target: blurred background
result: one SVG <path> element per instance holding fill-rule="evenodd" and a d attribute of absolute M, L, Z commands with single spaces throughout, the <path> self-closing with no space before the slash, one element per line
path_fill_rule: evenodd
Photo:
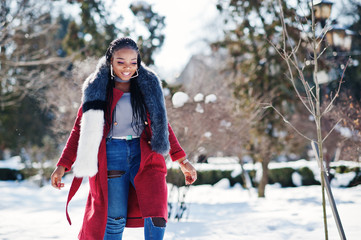
<path fill-rule="evenodd" d="M 316 138 L 315 123 L 298 98 L 288 77 L 287 66 L 276 50 L 283 48 L 282 27 L 278 1 L 223 0 L 139 1 L 91 0 L 87 1 L 65 0 L 52 1 L 46 0 L 1 0 L 0 31 L 0 180 L 21 180 L 31 178 L 41 186 L 47 183 L 72 127 L 81 98 L 81 87 L 84 80 L 93 70 L 99 58 L 103 56 L 109 43 L 117 37 L 130 36 L 138 43 L 143 61 L 158 73 L 163 83 L 169 119 L 181 143 L 192 162 L 212 166 L 203 172 L 199 166 L 200 176 L 197 184 L 212 184 L 225 177 L 246 187 L 249 178 L 248 187 L 259 187 L 259 196 L 264 197 L 264 185 L 268 182 L 281 182 L 286 186 L 296 186 L 290 179 L 294 172 L 301 174 L 304 184 L 320 184 L 309 172 L 300 168 L 282 169 L 280 173 L 268 170 L 270 163 L 291 163 L 302 159 L 306 163 L 315 160 L 309 142 L 284 123 L 286 119 L 301 132 L 312 139 Z M 297 53 L 305 79 L 313 86 L 313 75 L 317 74 L 321 85 L 321 106 L 328 106 L 342 79 L 341 90 L 330 112 L 322 118 L 323 135 L 334 129 L 324 143 L 324 158 L 331 173 L 340 172 L 355 172 L 346 186 L 354 186 L 360 183 L 359 163 L 360 159 L 360 128 L 361 68 L 360 64 L 361 2 L 356 0 L 331 1 L 316 1 L 316 36 L 319 42 L 318 73 L 313 72 L 313 54 L 310 47 L 311 22 L 309 0 L 281 1 L 285 13 L 284 20 L 292 40 L 299 45 Z M 222 170 L 220 165 L 231 164 L 243 167 L 239 175 Z M 249 166 L 244 172 L 244 165 L 261 164 L 263 177 L 257 179 L 255 169 Z M 177 184 L 179 171 L 170 168 L 168 176 L 170 182 Z M 261 107 L 265 103 L 271 104 L 283 114 L 283 118 L 274 109 Z"/>

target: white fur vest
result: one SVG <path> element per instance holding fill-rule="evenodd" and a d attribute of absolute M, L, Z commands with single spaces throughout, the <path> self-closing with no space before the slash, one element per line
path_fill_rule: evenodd
<path fill-rule="evenodd" d="M 104 132 L 103 132 L 105 121 L 104 113 L 106 108 L 106 92 L 109 75 L 109 65 L 106 64 L 105 57 L 102 57 L 99 61 L 95 71 L 85 80 L 82 90 L 82 115 L 79 140 L 76 160 L 73 166 L 73 172 L 76 177 L 90 177 L 95 175 L 98 170 L 98 151 Z M 139 73 L 138 77 L 134 79 L 137 83 L 143 95 L 147 109 L 149 113 L 150 117 L 152 134 L 151 143 L 152 150 L 161 154 L 166 154 L 169 150 L 169 140 L 168 123 L 163 93 L 160 81 L 156 74 L 149 69 L 142 65 L 139 69 Z"/>

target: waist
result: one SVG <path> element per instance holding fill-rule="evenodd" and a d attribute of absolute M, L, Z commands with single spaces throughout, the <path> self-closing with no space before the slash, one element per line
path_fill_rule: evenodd
<path fill-rule="evenodd" d="M 139 136 L 128 135 L 126 136 L 113 136 L 106 138 L 109 139 L 116 139 L 127 140 L 131 140 L 136 139 L 141 137 Z"/>

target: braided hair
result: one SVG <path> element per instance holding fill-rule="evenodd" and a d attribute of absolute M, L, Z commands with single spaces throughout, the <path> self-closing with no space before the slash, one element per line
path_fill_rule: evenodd
<path fill-rule="evenodd" d="M 137 134 L 141 134 L 146 117 L 146 107 L 144 101 L 143 95 L 141 92 L 136 80 L 137 76 L 136 78 L 131 79 L 130 83 L 131 103 L 133 115 L 132 118 L 132 128 Z M 107 66 L 110 68 L 111 64 L 111 60 L 115 52 L 121 49 L 126 48 L 134 50 L 137 52 L 137 70 L 139 70 L 141 63 L 141 58 L 139 50 L 137 45 L 132 39 L 127 37 L 124 37 L 113 40 L 110 44 L 105 54 Z M 114 113 L 112 119 L 111 107 L 113 100 L 113 89 L 115 86 L 115 81 L 109 70 L 109 74 L 107 88 L 107 101 L 106 118 L 107 122 L 111 127 L 114 120 Z"/>

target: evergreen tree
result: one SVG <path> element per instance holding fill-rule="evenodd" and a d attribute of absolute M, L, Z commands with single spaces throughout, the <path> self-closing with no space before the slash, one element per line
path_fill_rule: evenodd
<path fill-rule="evenodd" d="M 165 36 L 162 31 L 165 26 L 165 17 L 160 15 L 152 10 L 152 6 L 144 2 L 138 2 L 130 5 L 130 8 L 133 13 L 146 27 L 149 33 L 149 37 L 139 36 L 137 43 L 140 48 L 140 52 L 142 57 L 142 61 L 147 65 L 153 65 L 154 61 L 153 56 L 157 49 L 161 48 L 164 42 Z"/>
<path fill-rule="evenodd" d="M 49 14 L 51 7 L 43 1 L 29 1 L 25 0 L 16 2 L 3 0 L 1 2 L 0 57 L 0 78 L 1 82 L 0 87 L 0 150 L 7 148 L 17 151 L 22 147 L 34 144 L 42 144 L 40 139 L 42 139 L 44 135 L 51 134 L 48 130 L 51 117 L 51 113 L 45 111 L 43 107 L 46 103 L 44 95 L 47 88 L 63 74 L 66 67 L 67 59 L 59 57 L 59 43 L 57 44 L 54 37 L 58 27 Z"/>
<path fill-rule="evenodd" d="M 282 30 L 280 18 L 278 11 L 278 1 L 224 0 L 218 2 L 217 8 L 223 15 L 225 23 L 225 36 L 224 40 L 214 43 L 214 46 L 227 48 L 233 60 L 229 66 L 229 68 L 234 70 L 235 76 L 233 85 L 234 89 L 234 96 L 237 98 L 257 98 L 261 101 L 271 103 L 274 107 L 278 109 L 286 116 L 291 116 L 295 110 L 295 101 L 296 97 L 293 93 L 292 85 L 285 75 L 287 67 L 281 57 L 277 52 L 274 47 L 282 51 L 281 47 L 282 39 Z M 265 197 L 265 186 L 268 181 L 268 163 L 279 154 L 286 144 L 285 141 L 290 141 L 292 137 L 284 127 L 283 119 L 273 110 L 267 110 L 264 114 L 261 120 L 257 121 L 253 128 L 253 136 L 247 148 L 252 153 L 254 160 L 262 162 L 263 175 L 259 187 L 259 197 Z M 285 12 L 287 27 L 295 40 L 296 44 L 300 38 L 296 10 L 289 5 L 286 0 L 282 2 Z"/>
<path fill-rule="evenodd" d="M 71 4 L 77 2 L 80 6 L 81 14 L 80 12 L 81 21 L 78 25 L 74 20 L 69 25 L 67 34 L 63 42 L 63 45 L 69 55 L 70 54 L 74 53 L 81 56 L 83 58 L 89 56 L 103 56 L 110 42 L 118 36 L 121 31 L 116 27 L 115 23 L 121 20 L 121 15 L 114 21 L 110 21 L 110 13 L 104 8 L 104 1 L 88 0 L 90 1 L 67 1 Z"/>
<path fill-rule="evenodd" d="M 90 56 L 102 56 L 105 52 L 110 42 L 114 39 L 122 35 L 129 35 L 135 30 L 129 30 L 129 28 L 120 29 L 119 25 L 122 21 L 122 17 L 120 14 L 116 20 L 111 20 L 111 13 L 105 9 L 105 1 L 89 0 L 91 1 L 67 1 L 71 4 L 78 2 L 80 5 L 81 15 L 81 22 L 77 24 L 74 20 L 68 25 L 68 31 L 63 43 L 64 48 L 68 54 L 76 53 L 81 54 L 82 58 Z M 165 17 L 155 13 L 150 5 L 144 2 L 137 2 L 131 4 L 129 7 L 133 13 L 146 28 L 148 32 L 147 34 L 138 36 L 136 40 L 139 46 L 143 61 L 146 65 L 150 65 L 154 64 L 153 54 L 162 47 L 165 37 L 164 33 L 162 31 L 165 26 Z"/>

